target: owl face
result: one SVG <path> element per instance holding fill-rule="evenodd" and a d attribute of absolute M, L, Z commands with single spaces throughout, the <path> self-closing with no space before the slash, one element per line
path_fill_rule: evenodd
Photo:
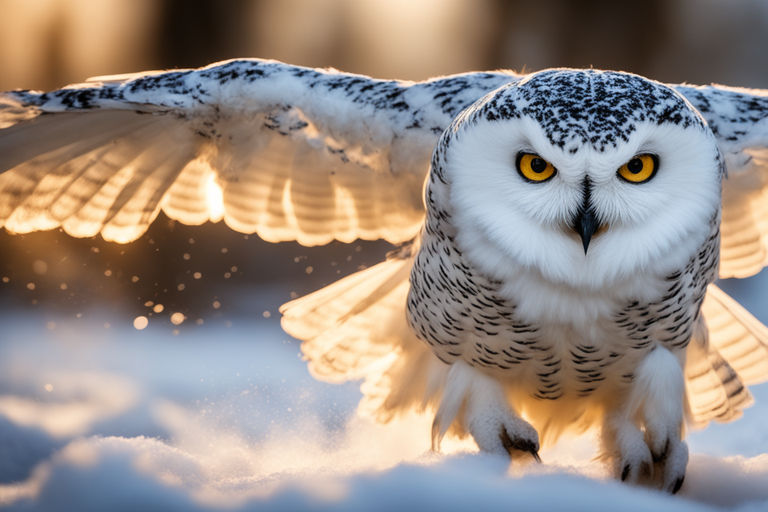
<path fill-rule="evenodd" d="M 498 278 L 522 266 L 540 273 L 547 280 L 574 286 L 598 288 L 643 272 L 664 273 L 682 267 L 710 233 L 710 222 L 717 220 L 720 202 L 721 164 L 714 136 L 696 111 L 677 93 L 663 85 L 626 73 L 573 70 L 553 70 L 530 76 L 528 80 L 499 89 L 476 103 L 456 122 L 446 144 L 444 171 L 458 234 L 457 241 L 474 263 Z"/>

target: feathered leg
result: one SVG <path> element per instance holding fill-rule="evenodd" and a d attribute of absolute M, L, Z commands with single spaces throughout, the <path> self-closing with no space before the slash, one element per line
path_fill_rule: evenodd
<path fill-rule="evenodd" d="M 646 476 L 656 479 L 664 490 L 674 493 L 682 486 L 688 459 L 687 445 L 682 439 L 682 431 L 684 407 L 684 379 L 681 364 L 677 357 L 663 347 L 656 347 L 638 366 L 632 387 L 622 406 L 606 418 L 603 430 L 603 439 L 606 455 L 613 460 L 616 475 L 623 480 L 635 482 Z"/>
<path fill-rule="evenodd" d="M 433 445 L 437 447 L 442 437 L 463 408 L 463 426 L 470 433 L 480 449 L 486 452 L 507 455 L 514 458 L 522 453 L 529 453 L 535 460 L 540 461 L 538 454 L 539 446 L 538 433 L 530 424 L 518 416 L 510 407 L 501 384 L 496 380 L 460 361 L 453 364 L 449 372 L 444 393 L 433 426 Z"/>

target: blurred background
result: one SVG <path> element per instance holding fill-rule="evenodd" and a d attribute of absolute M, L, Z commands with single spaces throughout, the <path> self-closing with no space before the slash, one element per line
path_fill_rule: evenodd
<path fill-rule="evenodd" d="M 533 1 L 459 0 L 0 0 L 0 89 L 53 89 L 91 76 L 163 68 L 194 67 L 233 57 L 265 57 L 313 67 L 331 67 L 383 78 L 422 79 L 436 75 L 497 68 L 532 70 L 555 66 L 610 68 L 631 71 L 666 82 L 719 83 L 768 89 L 768 1 L 755 0 L 651 0 L 618 2 L 614 0 L 537 0 Z M 273 245 L 229 230 L 221 224 L 186 228 L 161 216 L 148 233 L 135 243 L 121 246 L 94 239 L 74 239 L 58 232 L 13 236 L 0 232 L 0 306 L 9 310 L 35 310 L 41 314 L 86 316 L 97 308 L 107 329 L 116 322 L 123 325 L 142 314 L 155 323 L 164 322 L 174 333 L 215 318 L 229 324 L 240 316 L 275 318 L 279 304 L 381 259 L 389 247 L 380 241 L 309 249 L 290 243 Z M 724 285 L 764 321 L 768 320 L 768 306 L 759 299 L 759 281 Z M 169 320 L 175 311 L 187 319 L 179 326 Z"/>

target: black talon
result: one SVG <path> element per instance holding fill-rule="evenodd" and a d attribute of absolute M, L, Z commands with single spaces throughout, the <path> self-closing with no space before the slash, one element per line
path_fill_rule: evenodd
<path fill-rule="evenodd" d="M 627 463 L 623 468 L 622 470 L 621 477 L 621 481 L 625 481 L 627 478 L 629 474 L 630 470 L 630 464 Z"/>
<path fill-rule="evenodd" d="M 512 440 L 506 430 L 502 426 L 499 436 L 503 446 L 512 458 L 514 451 L 521 451 L 530 453 L 536 462 L 540 463 L 541 460 L 538 454 L 538 450 L 534 443 L 528 440 L 518 439 Z"/>
<path fill-rule="evenodd" d="M 506 430 L 502 427 L 499 435 L 503 446 L 507 452 L 511 455 L 514 448 L 513 444 Z"/>
<path fill-rule="evenodd" d="M 672 494 L 676 494 L 681 488 L 683 484 L 684 480 L 684 476 L 678 478 L 675 482 L 672 490 Z"/>

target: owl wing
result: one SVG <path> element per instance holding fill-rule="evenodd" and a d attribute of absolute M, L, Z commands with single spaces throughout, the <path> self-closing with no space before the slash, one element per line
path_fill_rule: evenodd
<path fill-rule="evenodd" d="M 768 91 L 714 86 L 676 86 L 677 90 L 687 98 L 706 120 L 717 140 L 726 168 L 726 178 L 723 183 L 720 265 L 719 277 L 746 277 L 756 274 L 768 263 Z M 702 324 L 689 345 L 686 368 L 689 406 L 693 423 L 701 426 L 711 420 L 728 421 L 737 418 L 752 399 L 746 386 L 763 382 L 768 378 L 768 329 L 737 303 L 712 283 L 708 289 L 702 308 L 706 324 Z"/>
<path fill-rule="evenodd" d="M 286 332 L 302 341 L 301 349 L 313 376 L 324 381 L 335 382 L 362 380 L 361 389 L 363 396 L 360 409 L 384 422 L 408 410 L 421 410 L 437 402 L 449 367 L 433 356 L 429 346 L 417 339 L 408 324 L 406 310 L 410 273 L 417 248 L 415 244 L 407 244 L 388 256 L 386 261 L 348 276 L 320 290 L 282 305 L 280 310 L 282 314 L 281 325 Z"/>
<path fill-rule="evenodd" d="M 747 277 L 755 274 L 768 264 L 768 90 L 742 89 L 714 85 L 705 87 L 676 86 L 677 90 L 687 98 L 706 120 L 715 135 L 725 162 L 727 177 L 723 185 L 723 208 L 722 212 L 720 277 Z"/>
<path fill-rule="evenodd" d="M 0 225 L 13 233 L 62 227 L 69 234 L 83 238 L 101 233 L 106 240 L 129 242 L 141 236 L 160 211 L 188 225 L 223 219 L 234 230 L 256 234 L 268 241 L 296 240 L 304 245 L 382 238 L 396 244 L 414 237 L 423 219 L 422 187 L 434 143 L 456 113 L 486 93 L 516 77 L 505 73 L 470 73 L 418 83 L 380 80 L 329 70 L 319 70 L 254 59 L 227 61 L 199 69 L 104 77 L 48 93 L 17 91 L 0 94 Z"/>
<path fill-rule="evenodd" d="M 692 338 L 688 346 L 685 369 L 689 418 L 693 426 L 703 426 L 712 420 L 724 422 L 734 420 L 741 416 L 741 411 L 752 403 L 752 396 L 746 387 L 765 381 L 768 376 L 768 329 L 735 301 L 714 284 L 710 284 L 702 308 L 705 322 L 697 321 Z"/>

